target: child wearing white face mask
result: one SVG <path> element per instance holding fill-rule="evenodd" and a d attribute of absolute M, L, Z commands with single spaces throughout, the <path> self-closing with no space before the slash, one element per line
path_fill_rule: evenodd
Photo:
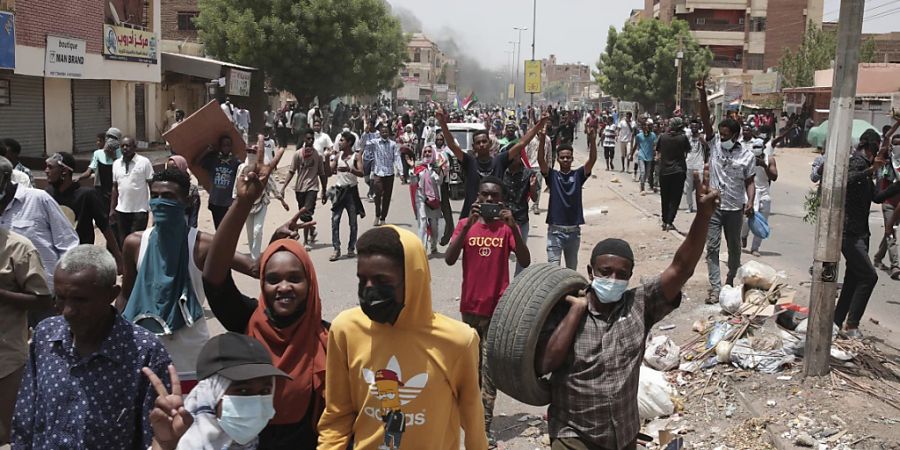
<path fill-rule="evenodd" d="M 174 366 L 169 366 L 172 390 L 170 395 L 160 379 L 148 368 L 142 369 L 158 393 L 150 418 L 154 436 L 152 450 L 248 450 L 258 448 L 258 435 L 275 414 L 273 399 L 276 377 L 290 378 L 287 374 L 273 366 L 268 351 L 254 338 L 241 334 L 228 332 L 208 340 L 198 356 L 197 371 L 200 381 L 187 397 L 182 400 L 180 385 Z"/>

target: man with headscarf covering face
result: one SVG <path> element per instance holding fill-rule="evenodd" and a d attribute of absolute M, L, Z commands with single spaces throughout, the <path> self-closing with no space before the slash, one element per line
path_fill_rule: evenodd
<path fill-rule="evenodd" d="M 229 255 L 234 253 L 241 230 L 255 202 L 263 193 L 275 164 L 263 164 L 261 159 L 250 162 L 238 176 L 235 200 L 216 232 L 212 248 L 204 266 L 203 285 L 208 294 L 212 311 L 227 330 L 248 335 L 259 341 L 269 354 L 276 367 L 290 375 L 293 379 L 277 381 L 274 391 L 275 416 L 260 433 L 260 448 L 280 450 L 314 448 L 318 438 L 316 425 L 324 407 L 325 347 L 328 332 L 321 318 L 321 305 L 315 268 L 307 252 L 295 239 L 300 212 L 278 230 L 259 260 L 260 293 L 257 299 L 245 296 L 235 286 L 227 260 Z M 301 226 L 312 226 L 312 221 Z"/>
<path fill-rule="evenodd" d="M 680 305 L 682 288 L 691 276 L 703 252 L 704 239 L 710 218 L 715 210 L 718 192 L 710 190 L 706 179 L 697 193 L 698 211 L 686 238 L 674 255 L 672 263 L 660 275 L 628 290 L 629 281 L 635 272 L 635 257 L 628 243 L 620 239 L 608 238 L 595 246 L 587 270 L 591 284 L 578 295 L 569 295 L 564 299 L 569 305 L 568 312 L 560 320 L 548 319 L 536 348 L 535 370 L 541 375 L 550 374 L 551 402 L 549 409 L 549 432 L 553 449 L 603 448 L 608 449 L 634 449 L 640 425 L 637 397 L 639 371 L 643 357 L 646 337 L 655 324 Z"/>
<path fill-rule="evenodd" d="M 186 215 L 189 227 L 198 228 L 198 219 L 201 202 L 198 188 L 192 178 L 187 202 Z M 183 156 L 177 155 L 171 155 L 165 165 L 165 169 L 172 168 L 176 168 L 190 178 L 189 167 L 187 161 Z"/>
<path fill-rule="evenodd" d="M 465 449 L 487 449 L 478 373 L 478 338 L 474 330 L 462 323 L 432 311 L 430 269 L 423 245 L 414 233 L 392 226 L 385 226 L 368 231 L 359 238 L 357 268 L 359 307 L 344 311 L 335 318 L 328 337 L 326 409 L 319 424 L 319 450 L 346 450 L 351 440 L 358 449 L 393 448 L 456 450 L 460 448 L 460 427 L 465 433 Z"/>
<path fill-rule="evenodd" d="M 290 376 L 272 365 L 271 356 L 257 340 L 241 334 L 229 332 L 210 339 L 200 352 L 197 368 L 201 380 L 186 398 L 182 398 L 182 392 L 175 366 L 169 365 L 168 372 L 172 387 L 171 393 L 156 374 L 148 367 L 141 369 L 158 395 L 149 416 L 153 432 L 153 449 L 158 450 L 228 450 L 256 449 L 260 444 L 258 436 L 276 412 L 273 402 L 276 380 L 290 380 Z M 305 448 L 299 442 L 297 448 Z"/>
<path fill-rule="evenodd" d="M 132 233 L 126 237 L 123 249 L 123 269 L 122 288 L 115 305 L 126 319 L 155 333 L 166 347 L 176 365 L 184 371 L 183 379 L 194 380 L 193 370 L 199 349 L 210 337 L 203 311 L 207 296 L 203 288 L 201 268 L 208 257 L 213 237 L 188 226 L 185 213 L 190 182 L 186 174 L 174 167 L 153 175 L 150 187 L 151 192 L 150 207 L 153 217 L 153 227 L 145 231 Z M 248 275 L 258 276 L 252 260 L 246 255 L 233 253 L 224 258 L 225 263 Z"/>

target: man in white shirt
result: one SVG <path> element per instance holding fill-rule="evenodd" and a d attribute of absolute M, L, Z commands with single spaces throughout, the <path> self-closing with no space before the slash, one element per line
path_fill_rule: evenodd
<path fill-rule="evenodd" d="M 226 98 L 225 102 L 220 105 L 223 112 L 229 120 L 233 123 L 235 122 L 235 108 L 230 101 L 230 98 Z"/>
<path fill-rule="evenodd" d="M 539 135 L 528 143 L 525 150 L 528 161 L 528 166 L 531 168 L 535 168 L 539 167 L 538 156 L 538 152 L 540 140 Z M 537 196 L 532 205 L 531 209 L 533 214 L 540 215 L 540 210 L 539 205 L 541 196 L 543 191 L 542 187 L 543 177 L 539 176 L 536 179 L 536 184 Z M 545 149 L 551 148 L 551 141 L 547 134 L 549 131 L 549 124 L 544 134 Z M 554 166 L 554 162 L 552 159 L 552 152 L 546 152 L 545 158 L 549 168 Z"/>
<path fill-rule="evenodd" d="M 237 128 L 241 134 L 246 144 L 248 141 L 248 133 L 251 121 L 250 118 L 250 114 L 248 110 L 241 108 L 237 108 L 235 111 L 235 124 Z"/>
<path fill-rule="evenodd" d="M 154 172 L 152 164 L 148 158 L 135 153 L 136 147 L 133 139 L 126 137 L 121 142 L 122 157 L 113 162 L 113 189 L 111 197 L 110 214 L 110 221 L 117 224 L 120 232 L 119 236 L 122 240 L 133 232 L 146 230 L 148 222 L 149 200 L 149 183 L 153 176 Z"/>
<path fill-rule="evenodd" d="M 313 123 L 314 141 L 313 146 L 320 156 L 324 157 L 326 152 L 330 152 L 334 144 L 330 136 L 326 133 L 322 132 L 322 124 L 320 119 L 316 119 Z"/>
<path fill-rule="evenodd" d="M 632 112 L 626 112 L 625 118 L 618 123 L 617 128 L 616 144 L 618 153 L 621 155 L 622 167 L 622 172 L 626 172 L 627 169 L 626 162 L 627 155 L 633 139 L 634 135 L 633 129 L 635 124 L 632 119 Z"/>

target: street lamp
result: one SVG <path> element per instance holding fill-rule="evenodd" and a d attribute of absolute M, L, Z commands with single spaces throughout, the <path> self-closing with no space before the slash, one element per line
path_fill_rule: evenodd
<path fill-rule="evenodd" d="M 526 31 L 529 29 L 526 27 L 513 27 L 513 30 L 518 31 L 518 39 L 516 45 L 518 52 L 516 58 L 515 81 L 516 88 L 518 87 L 519 77 L 519 67 L 521 60 L 521 39 L 522 31 Z M 516 90 L 516 97 L 518 93 Z"/>
<path fill-rule="evenodd" d="M 534 61 L 535 57 L 535 44 L 536 22 L 536 6 L 537 0 L 533 0 L 533 17 L 532 38 L 532 42 L 531 46 L 532 50 L 531 60 Z M 531 93 L 530 98 L 530 104 L 533 109 L 534 97 L 534 93 Z"/>

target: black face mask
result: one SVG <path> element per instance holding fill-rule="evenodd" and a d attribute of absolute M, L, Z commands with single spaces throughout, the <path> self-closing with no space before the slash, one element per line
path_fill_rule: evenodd
<path fill-rule="evenodd" d="M 395 288 L 390 285 L 375 285 L 371 287 L 361 287 L 359 290 L 359 303 L 364 313 L 373 321 L 380 323 L 393 325 L 396 321 L 404 305 L 395 301 L 396 293 Z"/>

